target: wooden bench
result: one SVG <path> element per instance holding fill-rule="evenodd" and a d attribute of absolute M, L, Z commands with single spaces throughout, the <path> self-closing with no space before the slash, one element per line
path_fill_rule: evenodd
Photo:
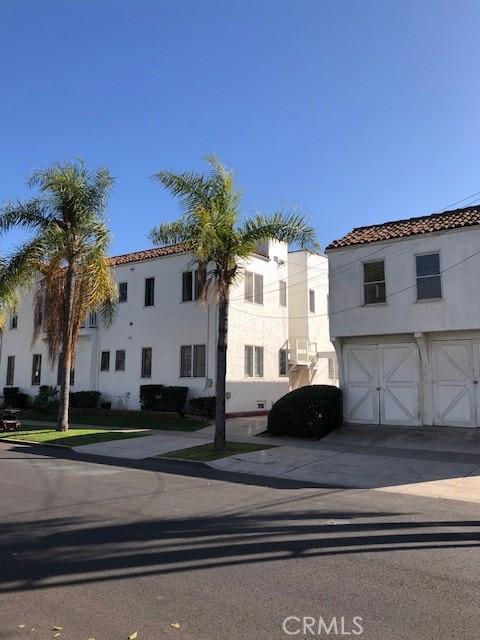
<path fill-rule="evenodd" d="M 16 431 L 20 430 L 21 426 L 21 422 L 18 417 L 19 410 L 13 409 L 4 409 L 1 414 L 0 421 L 0 428 L 4 431 Z"/>

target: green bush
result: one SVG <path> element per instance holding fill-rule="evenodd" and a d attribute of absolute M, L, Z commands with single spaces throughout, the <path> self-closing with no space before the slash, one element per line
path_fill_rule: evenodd
<path fill-rule="evenodd" d="M 268 432 L 273 435 L 285 435 L 318 439 L 324 436 L 335 428 L 341 425 L 343 421 L 342 400 L 342 393 L 337 387 L 329 385 L 311 385 L 302 387 L 292 391 L 279 399 L 273 406 L 268 417 Z"/>
<path fill-rule="evenodd" d="M 97 409 L 99 406 L 101 395 L 101 393 L 97 391 L 80 391 L 78 392 L 70 393 L 70 404 L 72 408 L 87 409 Z"/>
<path fill-rule="evenodd" d="M 41 385 L 37 394 L 33 401 L 33 406 L 38 409 L 45 411 L 53 409 L 58 406 L 58 392 L 56 388 L 51 386 L 45 385 Z"/>
<path fill-rule="evenodd" d="M 145 411 L 154 411 L 177 412 L 182 415 L 183 409 L 188 392 L 188 387 L 172 386 L 166 386 L 158 384 L 140 385 L 140 399 L 141 409 Z"/>
<path fill-rule="evenodd" d="M 20 391 L 18 387 L 4 387 L 3 390 L 4 404 L 4 408 L 13 408 L 22 409 L 27 408 L 30 404 L 30 396 L 27 394 Z"/>
<path fill-rule="evenodd" d="M 205 396 L 199 397 L 191 398 L 189 402 L 190 408 L 190 413 L 194 415 L 212 418 L 215 417 L 216 400 L 216 396 Z"/>

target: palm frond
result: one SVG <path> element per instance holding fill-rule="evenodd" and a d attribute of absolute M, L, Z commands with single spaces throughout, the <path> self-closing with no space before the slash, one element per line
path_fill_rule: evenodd
<path fill-rule="evenodd" d="M 296 214 L 286 214 L 278 212 L 268 216 L 260 214 L 246 221 L 241 230 L 243 238 L 247 243 L 256 242 L 261 242 L 270 239 L 285 242 L 291 244 L 295 243 L 302 249 L 318 252 L 321 249 L 316 237 L 315 229 L 308 224 L 304 216 Z"/>
<path fill-rule="evenodd" d="M 208 204 L 209 184 L 205 177 L 195 172 L 185 172 L 178 174 L 171 171 L 161 171 L 153 175 L 153 179 L 159 181 L 174 197 L 178 198 L 182 207 L 187 214 L 199 206 L 204 206 Z"/>
<path fill-rule="evenodd" d="M 149 236 L 153 243 L 160 246 L 165 246 L 173 244 L 192 242 L 192 232 L 191 227 L 185 220 L 181 219 L 180 220 L 173 222 L 160 223 L 150 231 Z"/>

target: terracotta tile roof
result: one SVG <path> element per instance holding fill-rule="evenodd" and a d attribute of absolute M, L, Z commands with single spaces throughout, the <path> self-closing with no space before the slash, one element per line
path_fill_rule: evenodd
<path fill-rule="evenodd" d="M 355 228 L 343 237 L 327 245 L 326 250 L 400 238 L 440 231 L 456 229 L 480 224 L 480 205 L 474 205 L 468 207 L 419 217 L 399 220 L 368 226 Z"/>
<path fill-rule="evenodd" d="M 120 265 L 147 260 L 160 257 L 182 253 L 186 253 L 186 247 L 182 244 L 176 244 L 163 247 L 157 247 L 141 251 L 110 257 L 108 262 L 113 266 Z"/>

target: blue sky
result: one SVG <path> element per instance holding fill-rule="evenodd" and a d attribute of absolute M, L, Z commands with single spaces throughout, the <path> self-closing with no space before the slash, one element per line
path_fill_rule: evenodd
<path fill-rule="evenodd" d="M 177 217 L 177 204 L 149 177 L 161 168 L 202 169 L 204 155 L 215 152 L 235 172 L 244 197 L 243 214 L 295 207 L 309 215 L 323 245 L 355 226 L 433 212 L 480 189 L 480 43 L 478 36 L 480 5 L 479 1 L 431 1 L 213 0 L 170 2 L 160 0 L 0 0 L 0 201 L 31 195 L 24 182 L 33 169 L 80 156 L 92 167 L 106 164 L 118 180 L 108 209 L 113 238 L 112 254 L 151 246 L 146 234 L 156 222 Z M 17 236 L 3 242 L 3 252 Z"/>

